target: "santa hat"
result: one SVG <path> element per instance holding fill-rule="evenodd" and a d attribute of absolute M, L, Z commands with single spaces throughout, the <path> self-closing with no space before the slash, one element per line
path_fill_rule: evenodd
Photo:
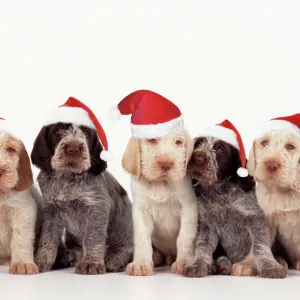
<path fill-rule="evenodd" d="M 105 161 L 113 160 L 113 155 L 108 149 L 108 144 L 107 140 L 106 135 L 100 123 L 91 109 L 84 104 L 80 101 L 72 97 L 70 97 L 65 104 L 62 105 L 58 108 L 51 112 L 46 120 L 43 125 L 46 126 L 56 123 L 60 122 L 65 123 L 70 123 L 85 126 L 90 128 L 96 130 L 99 139 L 104 149 L 100 154 L 100 158 Z"/>
<path fill-rule="evenodd" d="M 131 115 L 131 123 L 132 135 L 137 138 L 155 138 L 166 135 L 183 127 L 183 117 L 178 107 L 168 99 L 154 92 L 147 90 L 138 90 L 128 95 L 119 103 L 117 107 L 113 107 L 109 112 L 110 119 L 116 120 L 120 119 L 122 115 Z"/>
<path fill-rule="evenodd" d="M 20 136 L 15 127 L 16 126 L 13 126 L 12 122 L 10 122 L 3 118 L 0 118 L 0 132 L 4 132 L 8 134 L 17 139 L 21 140 Z"/>
<path fill-rule="evenodd" d="M 287 131 L 293 133 L 297 135 L 300 135 L 300 129 L 299 131 L 300 123 L 300 114 L 297 114 L 293 115 L 284 117 L 280 117 L 272 119 L 266 122 L 259 128 L 257 133 L 255 137 L 255 139 L 257 139 L 268 133 L 272 132 L 273 131 Z"/>
<path fill-rule="evenodd" d="M 234 126 L 229 120 L 225 120 L 221 123 L 208 128 L 201 133 L 201 135 L 214 137 L 223 141 L 231 145 L 237 149 L 239 150 L 241 163 L 242 167 L 241 167 L 237 170 L 237 174 L 241 177 L 247 177 L 248 175 L 248 171 L 246 168 L 246 155 L 245 150 L 241 136 L 237 129 Z"/>

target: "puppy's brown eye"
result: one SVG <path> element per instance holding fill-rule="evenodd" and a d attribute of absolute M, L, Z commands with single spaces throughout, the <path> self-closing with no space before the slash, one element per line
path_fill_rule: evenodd
<path fill-rule="evenodd" d="M 148 139 L 148 142 L 152 144 L 156 144 L 157 142 L 157 140 L 155 139 Z"/>
<path fill-rule="evenodd" d="M 16 150 L 10 147 L 9 146 L 6 150 L 6 151 L 11 153 L 15 151 Z"/>
<path fill-rule="evenodd" d="M 288 144 L 284 147 L 288 150 L 294 150 L 295 148 L 296 147 L 292 144 Z"/>
<path fill-rule="evenodd" d="M 219 147 L 217 150 L 217 151 L 219 154 L 223 154 L 225 151 L 223 147 Z"/>
<path fill-rule="evenodd" d="M 265 140 L 261 142 L 261 145 L 264 146 L 264 147 L 268 145 L 270 143 L 266 140 Z"/>
<path fill-rule="evenodd" d="M 174 143 L 179 146 L 183 144 L 184 143 L 180 140 L 178 140 Z"/>

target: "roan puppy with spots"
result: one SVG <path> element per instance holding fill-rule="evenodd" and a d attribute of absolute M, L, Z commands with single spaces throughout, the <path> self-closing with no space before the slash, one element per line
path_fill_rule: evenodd
<path fill-rule="evenodd" d="M 79 274 L 102 274 L 106 272 L 121 272 L 132 258 L 132 230 L 131 203 L 125 190 L 107 170 L 107 161 L 110 155 L 105 134 L 100 124 L 91 110 L 78 100 L 71 97 L 65 104 L 52 113 L 36 138 L 31 155 L 32 162 L 40 169 L 38 180 L 44 199 L 42 231 L 36 258 L 36 262 L 41 272 L 49 271 L 53 266 L 57 256 L 65 229 L 65 255 L 60 260 L 75 266 L 75 272 Z"/>
<path fill-rule="evenodd" d="M 153 266 L 158 266 L 166 264 L 172 265 L 172 272 L 176 274 L 183 274 L 183 267 L 190 263 L 194 252 L 194 241 L 197 230 L 197 202 L 190 177 L 186 175 L 186 169 L 192 150 L 192 141 L 188 133 L 183 126 L 183 118 L 178 107 L 162 96 L 153 92 L 145 90 L 141 90 L 132 93 L 126 97 L 119 103 L 118 108 L 111 111 L 111 117 L 119 118 L 118 114 L 132 114 L 131 121 L 131 127 L 133 135 L 129 141 L 122 162 L 123 168 L 131 174 L 131 184 L 133 200 L 134 248 L 134 259 L 127 267 L 126 274 L 136 276 L 147 276 L 153 274 Z"/>
<path fill-rule="evenodd" d="M 250 173 L 253 176 L 257 183 L 256 193 L 259 204 L 268 218 L 270 233 L 273 246 L 274 254 L 281 263 L 287 267 L 290 263 L 294 269 L 300 270 L 300 163 L 300 114 L 271 120 L 263 124 L 255 138 L 249 157 L 247 166 Z"/>
<path fill-rule="evenodd" d="M 202 277 L 213 272 L 213 254 L 218 245 L 224 250 L 226 257 L 219 257 L 216 261 L 216 270 L 226 273 L 231 270 L 231 274 L 237 276 L 249 276 L 257 274 L 262 277 L 273 278 L 282 278 L 287 276 L 287 270 L 274 259 L 270 246 L 270 237 L 265 216 L 258 204 L 255 195 L 255 184 L 251 176 L 247 176 L 245 151 L 240 135 L 236 129 L 229 121 L 225 121 L 208 129 L 194 141 L 194 150 L 188 168 L 189 174 L 193 177 L 195 190 L 199 204 L 199 231 L 196 241 L 195 262 L 184 269 L 184 275 L 188 277 Z"/>
<path fill-rule="evenodd" d="M 38 189 L 33 184 L 33 179 L 29 156 L 22 141 L 18 138 L 12 125 L 5 120 L 1 119 L 0 122 L 0 265 L 9 265 L 9 273 L 22 275 L 29 274 L 36 274 L 40 271 L 34 262 L 35 236 L 39 226 L 38 216 L 41 210 L 41 196 Z"/>

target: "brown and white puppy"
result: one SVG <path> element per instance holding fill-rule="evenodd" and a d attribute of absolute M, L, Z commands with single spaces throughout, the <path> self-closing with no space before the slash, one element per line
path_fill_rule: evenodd
<path fill-rule="evenodd" d="M 256 193 L 259 204 L 268 218 L 272 244 L 277 240 L 283 247 L 287 255 L 290 262 L 296 270 L 300 270 L 300 167 L 299 163 L 300 159 L 300 136 L 291 132 L 285 131 L 273 131 L 266 134 L 255 140 L 252 147 L 247 167 L 249 171 L 254 177 L 257 183 Z M 287 264 L 282 257 L 278 259 L 287 266 Z M 274 253 L 274 255 L 279 255 L 279 253 Z"/>
<path fill-rule="evenodd" d="M 227 270 L 233 263 L 231 274 L 237 276 L 249 276 L 258 273 L 261 277 L 276 278 L 284 278 L 287 273 L 286 269 L 276 262 L 271 252 L 270 245 L 270 238 L 266 219 L 256 200 L 254 190 L 255 184 L 251 176 L 242 178 L 237 175 L 237 171 L 241 166 L 239 151 L 231 145 L 217 138 L 203 136 L 195 139 L 194 150 L 188 168 L 188 172 L 194 179 L 194 185 L 199 205 L 199 221 L 194 264 L 185 267 L 184 275 L 188 277 L 202 277 L 212 273 L 213 259 L 213 254 L 218 244 L 223 248 L 227 257 L 230 261 L 223 257 L 219 258 L 216 263 L 218 269 L 224 273 L 224 266 Z"/>
<path fill-rule="evenodd" d="M 0 264 L 9 265 L 9 273 L 14 274 L 35 274 L 39 272 L 38 268 L 34 262 L 35 231 L 37 219 L 37 211 L 41 204 L 41 197 L 37 188 L 33 185 L 33 180 L 30 162 L 27 152 L 23 143 L 8 132 L 1 130 L 0 133 Z M 2 120 L 0 122 L 7 122 Z"/>
<path fill-rule="evenodd" d="M 154 266 L 165 263 L 172 265 L 172 273 L 183 274 L 183 267 L 190 263 L 194 252 L 194 241 L 197 229 L 197 200 L 194 193 L 190 176 L 186 176 L 186 169 L 192 150 L 192 141 L 187 131 L 182 128 L 159 138 L 141 139 L 132 137 L 129 141 L 122 163 L 124 169 L 132 175 L 133 211 L 134 235 L 134 260 L 127 267 L 127 275 L 143 276 L 152 275 Z M 156 249 L 153 254 L 152 245 Z"/>
<path fill-rule="evenodd" d="M 106 169 L 108 164 L 100 158 L 100 154 L 103 149 L 95 130 L 89 127 L 67 123 L 55 123 L 43 127 L 36 138 L 31 155 L 32 162 L 41 170 L 38 176 L 38 180 L 44 199 L 42 232 L 36 257 L 36 262 L 41 272 L 49 271 L 54 265 L 65 228 L 66 234 L 66 244 L 68 256 L 72 257 L 72 251 L 76 252 L 70 265 L 76 265 L 75 272 L 81 274 L 102 274 L 106 272 L 118 272 L 123 270 L 132 257 L 132 231 L 131 204 L 124 189 Z M 62 261 L 69 263 L 68 258 L 62 257 Z M 61 263 L 58 257 L 57 264 Z M 67 248 L 71 245 L 71 249 Z"/>

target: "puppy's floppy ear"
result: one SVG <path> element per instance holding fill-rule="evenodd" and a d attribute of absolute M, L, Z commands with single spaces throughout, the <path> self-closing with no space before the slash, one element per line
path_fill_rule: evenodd
<path fill-rule="evenodd" d="M 141 155 L 140 146 L 140 142 L 139 138 L 131 137 L 127 145 L 127 147 L 123 156 L 122 162 L 122 166 L 127 172 L 136 177 L 139 178 L 141 174 Z"/>
<path fill-rule="evenodd" d="M 97 175 L 105 171 L 107 167 L 107 162 L 103 161 L 100 157 L 100 154 L 103 149 L 102 145 L 100 144 L 99 139 L 95 131 L 95 135 L 93 137 L 93 143 L 90 155 L 91 162 L 91 166 L 89 170 L 88 171 L 96 175 Z"/>
<path fill-rule="evenodd" d="M 33 176 L 30 161 L 29 156 L 23 143 L 21 141 L 21 147 L 19 156 L 18 173 L 18 182 L 14 189 L 14 190 L 19 191 L 23 191 L 29 188 L 33 183 Z"/>
<path fill-rule="evenodd" d="M 194 147 L 194 141 L 191 137 L 189 133 L 187 131 L 187 136 L 186 153 L 186 162 L 185 167 L 187 168 L 189 162 L 192 155 L 192 154 Z"/>
<path fill-rule="evenodd" d="M 48 127 L 44 126 L 40 131 L 34 143 L 32 152 L 31 153 L 31 160 L 34 165 L 44 171 L 50 172 L 52 171 L 51 160 L 51 152 L 49 148 L 49 146 L 47 142 Z"/>
<path fill-rule="evenodd" d="M 250 175 L 254 176 L 254 172 L 256 168 L 256 153 L 255 155 L 256 147 L 256 142 L 254 141 L 251 149 L 249 154 L 249 158 L 247 164 L 247 168 Z"/>

